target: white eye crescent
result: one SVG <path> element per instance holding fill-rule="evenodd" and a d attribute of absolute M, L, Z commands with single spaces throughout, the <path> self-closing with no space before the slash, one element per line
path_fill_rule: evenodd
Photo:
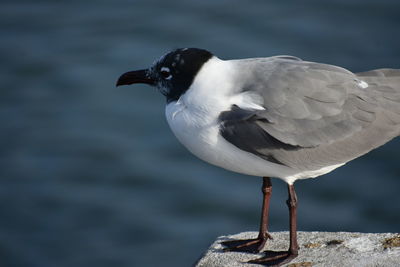
<path fill-rule="evenodd" d="M 169 68 L 167 67 L 162 67 L 160 71 L 161 76 L 165 79 L 168 80 L 172 78 L 172 76 Z"/>

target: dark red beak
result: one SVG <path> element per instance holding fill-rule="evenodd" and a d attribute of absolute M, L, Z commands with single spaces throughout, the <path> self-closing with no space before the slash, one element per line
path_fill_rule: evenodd
<path fill-rule="evenodd" d="M 148 70 L 144 69 L 145 70 L 140 70 L 127 72 L 121 75 L 118 80 L 116 84 L 116 86 L 124 85 L 128 85 L 138 83 L 142 83 L 151 85 L 155 85 L 156 81 L 151 77 L 148 74 Z"/>

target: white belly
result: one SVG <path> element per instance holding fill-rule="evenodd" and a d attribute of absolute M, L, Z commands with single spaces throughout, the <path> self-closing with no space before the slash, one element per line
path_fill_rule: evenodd
<path fill-rule="evenodd" d="M 208 114 L 189 109 L 181 103 L 173 102 L 166 105 L 166 117 L 171 129 L 179 141 L 192 153 L 201 159 L 209 163 L 226 169 L 232 171 L 248 175 L 276 177 L 284 179 L 296 175 L 296 171 L 288 167 L 281 165 L 269 162 L 248 152 L 243 151 L 226 141 L 223 137 L 219 135 L 219 126 L 217 118 L 218 114 Z"/>

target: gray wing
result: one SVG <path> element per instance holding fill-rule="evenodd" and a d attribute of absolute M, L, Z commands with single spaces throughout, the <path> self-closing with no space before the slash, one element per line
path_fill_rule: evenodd
<path fill-rule="evenodd" d="M 275 60 L 273 69 L 269 69 L 267 74 L 256 70 L 250 80 L 256 80 L 256 86 L 252 85 L 244 86 L 244 90 L 257 91 L 262 97 L 265 110 L 256 112 L 260 120 L 256 122 L 259 126 L 275 138 L 287 144 L 304 147 L 311 147 L 345 138 L 365 127 L 375 119 L 376 103 L 365 94 L 358 85 L 356 75 L 344 69 L 330 65 L 299 61 Z M 250 86 L 254 88 L 246 88 Z"/>
<path fill-rule="evenodd" d="M 309 62 L 277 59 L 273 64 L 273 68 L 267 66 L 263 72 L 260 67 L 254 68 L 250 79 L 257 82 L 244 83 L 241 91 L 248 91 L 255 92 L 262 97 L 264 110 L 247 110 L 234 105 L 230 111 L 223 112 L 220 117 L 222 124 L 221 133 L 225 139 L 242 149 L 274 162 L 311 169 L 345 162 L 360 155 L 389 140 L 398 134 L 400 113 L 392 112 L 392 117 L 383 115 L 385 110 L 382 106 L 382 88 L 377 86 L 371 90 L 360 85 L 364 75 L 359 77 L 347 70 L 334 66 Z M 356 148 L 350 144 L 354 138 L 367 138 L 369 128 L 380 129 L 373 132 L 382 135 L 381 140 L 374 142 L 370 140 L 363 142 L 356 141 Z M 342 151 L 330 156 L 328 146 L 342 146 Z M 307 160 L 315 161 L 315 164 L 304 164 Z M 394 94 L 398 96 L 400 85 Z M 385 125 L 396 125 L 391 128 Z M 286 157 L 297 157 L 290 159 Z"/>

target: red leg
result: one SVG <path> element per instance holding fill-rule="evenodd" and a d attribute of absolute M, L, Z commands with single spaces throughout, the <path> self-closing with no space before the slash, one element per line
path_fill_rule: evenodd
<path fill-rule="evenodd" d="M 222 243 L 226 248 L 223 250 L 228 251 L 233 251 L 250 252 L 257 253 L 261 251 L 265 245 L 267 239 L 272 239 L 271 235 L 268 232 L 268 227 L 269 209 L 270 199 L 272 192 L 272 186 L 271 181 L 269 177 L 263 177 L 262 194 L 263 192 L 263 201 L 261 219 L 259 233 L 258 237 L 256 239 L 238 240 L 226 241 Z"/>
<path fill-rule="evenodd" d="M 297 241 L 297 196 L 294 187 L 294 185 L 288 185 L 289 197 L 287 201 L 287 204 L 289 208 L 290 222 L 290 240 L 289 253 L 296 256 L 298 255 L 298 249 L 299 247 Z"/>
<path fill-rule="evenodd" d="M 289 197 L 287 203 L 289 210 L 290 237 L 290 243 L 288 251 L 266 251 L 264 257 L 254 260 L 248 262 L 250 263 L 254 263 L 271 266 L 280 266 L 289 262 L 295 258 L 298 254 L 297 231 L 297 198 L 294 187 L 293 185 L 288 185 L 288 191 Z"/>

